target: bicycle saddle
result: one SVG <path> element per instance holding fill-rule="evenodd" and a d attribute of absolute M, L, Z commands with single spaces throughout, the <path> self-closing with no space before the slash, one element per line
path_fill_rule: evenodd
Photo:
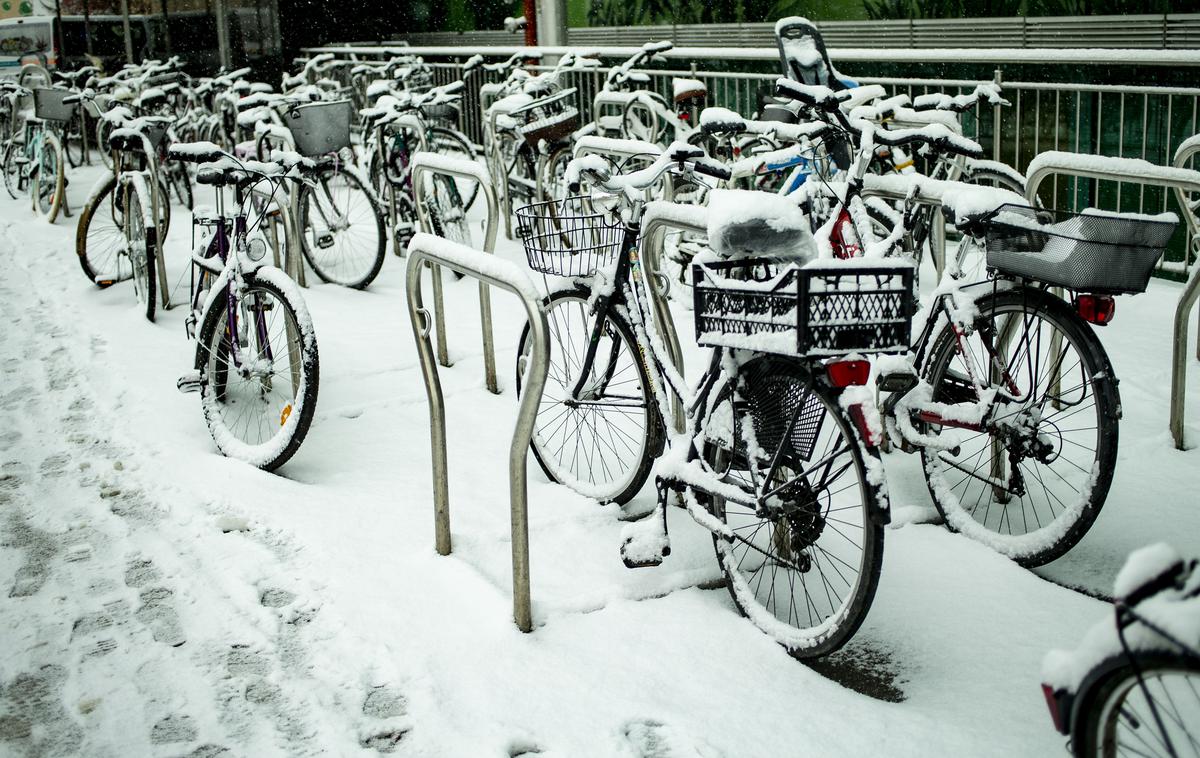
<path fill-rule="evenodd" d="M 709 192 L 708 212 L 708 234 L 710 248 L 721 257 L 767 257 L 808 261 L 816 256 L 816 246 L 811 234 L 809 219 L 794 202 L 777 194 L 757 191 L 715 189 Z"/>

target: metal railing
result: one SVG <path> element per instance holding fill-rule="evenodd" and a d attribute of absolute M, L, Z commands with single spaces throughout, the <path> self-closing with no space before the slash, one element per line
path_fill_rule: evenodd
<path fill-rule="evenodd" d="M 540 308 L 541 297 L 526 271 L 509 262 L 477 250 L 420 232 L 409 245 L 406 284 L 409 314 L 429 401 L 435 519 L 435 546 L 439 555 L 448 555 L 451 550 L 444 399 L 429 334 L 432 325 L 429 312 L 424 308 L 421 289 L 421 272 L 426 263 L 443 266 L 492 286 L 510 291 L 520 299 L 526 311 L 531 334 L 531 352 L 524 376 L 525 381 L 509 455 L 510 504 L 513 586 L 513 617 L 518 628 L 525 632 L 532 631 L 529 558 L 526 462 L 549 365 L 548 327 L 546 315 Z"/>
<path fill-rule="evenodd" d="M 1194 48 L 1200 46 L 1200 14 L 1149 14 L 1135 15 L 1071 17 L 1014 17 L 979 19 L 975 18 L 816 22 L 827 45 L 861 48 L 941 48 L 951 39 L 958 48 Z M 570 27 L 567 40 L 570 45 L 639 45 L 648 40 L 668 39 L 680 46 L 775 47 L 774 23 L 752 23 L 595 27 Z M 402 39 L 413 46 L 463 45 L 470 46 L 515 44 L 518 40 L 511 32 L 489 31 L 414 33 Z"/>

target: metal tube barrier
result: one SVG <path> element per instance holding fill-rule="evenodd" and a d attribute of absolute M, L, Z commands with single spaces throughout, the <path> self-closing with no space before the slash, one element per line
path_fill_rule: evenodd
<path fill-rule="evenodd" d="M 429 401 L 435 517 L 435 545 L 440 556 L 451 553 L 444 399 L 429 337 L 430 315 L 423 305 L 421 289 L 421 269 L 424 262 L 434 263 L 513 293 L 522 301 L 530 324 L 531 350 L 524 376 L 525 381 L 510 450 L 509 462 L 513 587 L 513 617 L 518 628 L 525 632 L 532 631 L 528 535 L 526 462 L 549 365 L 548 327 L 546 315 L 541 308 L 541 297 L 527 273 L 512 263 L 477 250 L 424 233 L 417 233 L 409 245 L 406 284 L 409 314 Z"/>
<path fill-rule="evenodd" d="M 669 280 L 661 270 L 661 261 L 665 243 L 665 236 L 668 229 L 707 235 L 707 224 L 704 219 L 704 207 L 662 202 L 650 202 L 646 207 L 642 221 L 641 259 L 646 278 L 650 285 L 653 315 L 673 364 L 682 377 L 684 370 L 684 360 L 676 328 L 668 305 Z M 685 432 L 685 415 L 681 399 L 674 396 L 674 427 L 679 434 Z"/>
<path fill-rule="evenodd" d="M 486 169 L 474 161 L 427 152 L 418 152 L 412 159 L 410 176 L 422 232 L 433 233 L 426 208 L 424 175 L 431 174 L 468 179 L 479 184 L 486 206 L 483 252 L 494 255 L 498 226 L 498 203 L 494 187 Z M 494 394 L 499 394 L 496 371 L 489 286 L 482 279 L 479 284 L 480 311 L 486 386 Z M 435 319 L 438 331 L 437 339 L 439 362 L 444 366 L 449 366 L 445 336 L 443 302 L 441 297 L 435 297 Z M 440 272 L 435 265 L 433 272 L 436 290 L 440 290 Z"/>
<path fill-rule="evenodd" d="M 1200 145 L 1192 145 L 1177 154 L 1174 167 L 1154 165 L 1140 159 L 1102 157 L 1052 151 L 1038 155 L 1030 165 L 1026 196 L 1031 203 L 1036 199 L 1038 187 L 1048 176 L 1059 175 L 1161 186 L 1174 190 L 1187 225 L 1191 251 L 1198 252 L 1196 245 L 1200 232 L 1200 226 L 1187 201 L 1187 194 L 1200 192 L 1200 173 L 1180 167 L 1200 150 Z M 1187 365 L 1187 318 L 1200 293 L 1200 266 L 1194 266 L 1177 304 L 1174 319 L 1172 362 L 1172 382 L 1170 404 L 1170 429 L 1176 449 L 1184 450 L 1184 413 L 1186 389 L 1185 385 Z"/>

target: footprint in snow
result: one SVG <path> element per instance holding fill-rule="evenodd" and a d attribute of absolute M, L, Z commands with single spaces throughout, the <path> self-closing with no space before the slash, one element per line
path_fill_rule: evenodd
<path fill-rule="evenodd" d="M 654 720 L 647 719 L 632 721 L 626 725 L 623 731 L 625 755 L 631 755 L 635 758 L 720 758 L 720 753 L 712 747 L 692 739 L 675 727 Z"/>

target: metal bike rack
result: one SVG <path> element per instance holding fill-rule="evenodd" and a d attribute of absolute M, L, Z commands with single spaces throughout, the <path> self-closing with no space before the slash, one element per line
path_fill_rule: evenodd
<path fill-rule="evenodd" d="M 426 152 L 419 152 L 413 156 L 410 174 L 416 208 L 422 232 L 433 233 L 426 209 L 425 184 L 422 180 L 426 174 L 431 174 L 462 178 L 474 181 L 479 185 L 486 204 L 486 212 L 483 251 L 488 254 L 494 254 L 498 225 L 498 201 L 487 170 L 474 161 Z M 499 394 L 496 373 L 489 286 L 481 280 L 479 284 L 480 311 L 486 385 L 489 391 L 495 394 Z M 444 366 L 450 366 L 447 344 L 440 268 L 435 263 L 432 268 L 438 362 Z"/>
<path fill-rule="evenodd" d="M 1200 226 L 1188 203 L 1188 193 L 1200 193 L 1200 172 L 1182 168 L 1192 157 L 1200 152 L 1200 143 L 1184 144 L 1175 157 L 1174 166 L 1158 166 L 1139 159 L 1102 157 L 1053 151 L 1042 153 L 1030 164 L 1026 196 L 1031 203 L 1035 201 L 1040 184 L 1048 177 L 1057 175 L 1161 186 L 1174 190 L 1188 228 L 1188 253 L 1200 256 Z M 1170 409 L 1170 428 L 1176 449 L 1184 449 L 1184 430 L 1185 384 L 1187 365 L 1187 317 L 1200 295 L 1200 266 L 1195 264 L 1176 306 L 1173 333 L 1172 378 Z"/>
<path fill-rule="evenodd" d="M 520 403 L 509 456 L 513 589 L 513 617 L 518 628 L 525 632 L 532 631 L 528 533 L 526 462 L 549 365 L 548 327 L 546 315 L 541 308 L 541 296 L 526 272 L 512 263 L 480 251 L 424 233 L 418 233 L 409 245 L 406 284 L 409 314 L 429 401 L 435 517 L 435 546 L 440 556 L 451 553 L 447 471 L 447 456 L 444 399 L 429 337 L 430 315 L 423 305 L 421 282 L 422 263 L 435 263 L 493 286 L 510 291 L 520 299 L 526 311 L 532 340 L 530 357 L 524 376 L 526 381 Z"/>
<path fill-rule="evenodd" d="M 665 236 L 668 229 L 707 235 L 707 225 L 703 217 L 703 207 L 685 205 L 661 201 L 652 201 L 646 205 L 642 220 L 641 259 L 646 280 L 650 283 L 652 312 L 672 362 L 681 376 L 684 372 L 684 361 L 677 331 L 669 308 L 668 297 L 670 284 L 668 278 L 661 270 L 661 263 L 665 242 Z M 674 397 L 674 425 L 677 432 L 685 432 L 685 414 L 680 397 Z"/>

